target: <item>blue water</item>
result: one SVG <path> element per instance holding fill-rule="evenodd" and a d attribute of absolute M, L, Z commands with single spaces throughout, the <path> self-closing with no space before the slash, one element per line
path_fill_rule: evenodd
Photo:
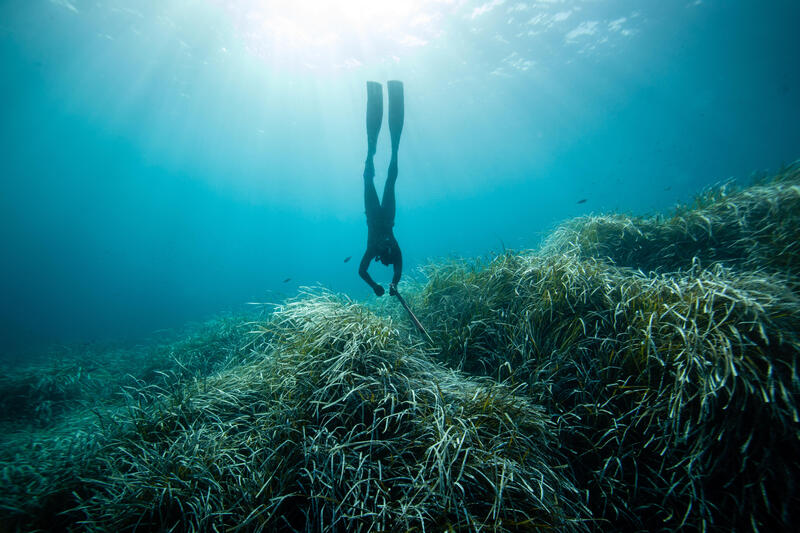
<path fill-rule="evenodd" d="M 533 247 L 561 220 L 582 214 L 614 211 L 647 214 L 689 199 L 702 188 L 731 177 L 746 179 L 755 170 L 773 170 L 800 157 L 800 3 L 793 1 L 698 0 L 392 1 L 317 2 L 162 0 L 5 0 L 0 6 L 0 355 L 50 343 L 139 338 L 251 302 L 279 301 L 305 285 L 319 284 L 361 300 L 372 294 L 356 273 L 366 238 L 361 175 L 365 153 L 365 81 L 399 79 L 405 83 L 405 127 L 401 143 L 395 233 L 403 249 L 406 275 L 430 260 Z M 388 129 L 384 124 L 376 160 L 379 191 L 389 156 Z M 392 271 L 374 263 L 370 272 L 385 286 Z"/>

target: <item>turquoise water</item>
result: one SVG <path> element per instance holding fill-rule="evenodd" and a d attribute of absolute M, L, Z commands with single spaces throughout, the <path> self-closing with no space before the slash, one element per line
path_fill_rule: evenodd
<path fill-rule="evenodd" d="M 7 0 L 0 5 L 0 177 L 0 227 L 3 249 L 0 265 L 0 353 L 12 354 L 42 343 L 138 338 L 252 302 L 277 301 L 296 293 L 299 286 L 318 284 L 362 300 L 372 293 L 356 273 L 366 240 L 361 177 L 365 148 L 365 81 L 399 79 L 405 83 L 406 113 L 400 156 L 395 233 L 404 251 L 406 276 L 431 259 L 534 247 L 558 221 L 581 214 L 617 211 L 643 214 L 666 208 L 721 180 L 778 168 L 800 156 L 800 73 L 800 4 L 790 1 L 482 1 L 340 2 L 334 9 L 320 2 Z M 377 184 L 381 188 L 389 155 L 388 128 L 384 125 L 376 158 Z M 375 264 L 370 273 L 385 286 L 391 270 Z"/>

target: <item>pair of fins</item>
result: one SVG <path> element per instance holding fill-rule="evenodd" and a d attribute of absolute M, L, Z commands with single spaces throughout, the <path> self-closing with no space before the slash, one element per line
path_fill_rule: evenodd
<path fill-rule="evenodd" d="M 381 83 L 372 81 L 367 81 L 367 110 L 366 121 L 368 144 L 368 152 L 370 156 L 375 154 L 378 137 L 383 117 L 383 95 Z M 387 82 L 388 102 L 388 118 L 391 141 L 392 153 L 396 154 L 398 149 L 404 121 L 404 99 L 403 82 L 393 80 Z"/>

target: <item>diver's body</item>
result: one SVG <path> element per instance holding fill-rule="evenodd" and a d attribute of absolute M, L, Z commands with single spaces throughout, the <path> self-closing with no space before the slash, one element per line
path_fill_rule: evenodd
<path fill-rule="evenodd" d="M 382 296 L 386 290 L 374 281 L 367 271 L 372 258 L 386 265 L 393 265 L 394 273 L 390 287 L 390 294 L 394 294 L 402 274 L 402 253 L 393 233 L 395 213 L 395 184 L 398 172 L 397 163 L 397 155 L 404 118 L 403 84 L 398 81 L 389 81 L 387 85 L 389 105 L 388 115 L 392 150 L 388 173 L 381 202 L 379 202 L 373 179 L 375 174 L 373 161 L 383 113 L 382 86 L 375 82 L 367 82 L 368 101 L 367 106 L 367 121 L 368 151 L 363 175 L 364 181 L 365 203 L 368 231 L 367 248 L 359 265 L 359 274 L 372 288 L 377 296 Z"/>

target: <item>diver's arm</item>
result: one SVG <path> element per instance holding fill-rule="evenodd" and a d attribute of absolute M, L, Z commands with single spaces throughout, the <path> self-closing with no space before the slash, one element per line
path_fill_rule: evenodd
<path fill-rule="evenodd" d="M 377 296 L 383 295 L 384 291 L 383 287 L 374 282 L 368 272 L 368 268 L 371 261 L 376 255 L 368 248 L 361 260 L 359 268 L 359 274 L 366 283 L 369 284 Z"/>
<path fill-rule="evenodd" d="M 399 245 L 396 249 L 396 255 L 395 260 L 393 264 L 394 268 L 394 274 L 392 280 L 392 285 L 395 287 L 395 289 L 401 278 L 402 272 L 402 254 Z"/>

